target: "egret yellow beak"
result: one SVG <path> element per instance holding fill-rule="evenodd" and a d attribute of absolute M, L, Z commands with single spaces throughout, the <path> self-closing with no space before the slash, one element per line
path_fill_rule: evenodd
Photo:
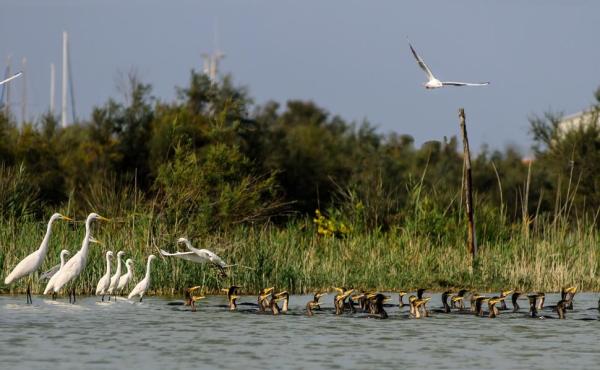
<path fill-rule="evenodd" d="M 207 297 L 203 296 L 193 296 L 192 299 L 195 303 L 196 302 Z"/>
<path fill-rule="evenodd" d="M 106 218 L 102 216 L 98 216 L 97 219 L 100 220 L 108 222 L 110 222 L 110 219 Z"/>
<path fill-rule="evenodd" d="M 89 240 L 89 242 L 94 243 L 101 245 L 102 245 L 104 244 L 100 241 L 92 237 L 90 237 Z"/>
<path fill-rule="evenodd" d="M 72 221 L 74 220 L 66 216 L 62 215 L 61 214 L 61 219 L 68 221 Z"/>
<path fill-rule="evenodd" d="M 187 289 L 189 293 L 190 292 L 191 292 L 199 289 L 203 287 L 201 286 L 193 286 L 195 287 L 191 287 Z"/>
<path fill-rule="evenodd" d="M 575 286 L 571 286 L 564 290 L 568 293 L 576 293 L 577 291 L 577 287 Z"/>

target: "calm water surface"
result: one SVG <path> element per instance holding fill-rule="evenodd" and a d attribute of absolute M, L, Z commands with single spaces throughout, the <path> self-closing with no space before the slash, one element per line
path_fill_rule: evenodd
<path fill-rule="evenodd" d="M 276 317 L 248 312 L 228 312 L 222 305 L 226 305 L 226 297 L 211 297 L 200 302 L 197 312 L 191 312 L 188 307 L 167 305 L 174 300 L 163 298 L 147 298 L 141 303 L 131 303 L 124 299 L 110 303 L 100 303 L 96 297 L 80 298 L 75 306 L 61 299 L 54 301 L 35 296 L 33 305 L 25 305 L 25 296 L 0 296 L 0 369 L 101 369 L 254 368 L 402 368 L 473 369 L 477 368 L 522 369 L 600 369 L 600 326 L 597 294 L 579 293 L 575 299 L 575 311 L 568 311 L 567 320 L 545 320 L 526 318 L 527 301 L 522 301 L 520 315 L 504 312 L 496 319 L 481 318 L 468 315 L 433 313 L 431 317 L 419 320 L 408 318 L 407 309 L 386 308 L 391 317 L 387 320 L 368 318 L 361 314 L 337 317 L 330 311 L 332 295 L 323 297 L 325 311 L 310 317 L 304 316 L 304 306 L 311 296 L 291 296 L 290 313 Z M 429 308 L 440 306 L 439 295 L 434 295 Z M 547 295 L 546 304 L 554 304 L 558 299 L 558 295 Z M 243 297 L 240 302 L 255 302 L 255 297 Z M 544 310 L 543 315 L 556 316 L 551 310 Z M 253 307 L 239 306 L 249 311 Z"/>

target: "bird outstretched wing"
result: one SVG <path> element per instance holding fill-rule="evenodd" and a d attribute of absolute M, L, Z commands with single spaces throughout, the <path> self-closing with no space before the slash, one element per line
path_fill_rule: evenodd
<path fill-rule="evenodd" d="M 409 41 L 409 46 L 415 59 L 416 59 L 418 64 L 421 68 L 426 74 L 429 80 L 434 79 L 435 79 L 434 75 L 433 74 L 429 68 L 423 60 L 417 53 L 415 49 L 413 47 Z"/>
<path fill-rule="evenodd" d="M 463 82 L 444 81 L 442 84 L 444 86 L 485 86 L 490 84 L 490 82 L 471 83 Z"/>
<path fill-rule="evenodd" d="M 40 275 L 40 280 L 47 280 L 51 278 L 54 274 L 59 271 L 60 267 L 60 264 L 57 264 L 48 270 L 44 272 Z"/>

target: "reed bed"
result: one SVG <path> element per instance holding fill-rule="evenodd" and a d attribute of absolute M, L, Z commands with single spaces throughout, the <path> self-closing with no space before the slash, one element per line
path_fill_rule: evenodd
<path fill-rule="evenodd" d="M 253 293 L 264 286 L 274 286 L 295 293 L 305 293 L 337 286 L 344 286 L 385 291 L 408 290 L 424 287 L 434 290 L 463 287 L 483 291 L 494 291 L 509 288 L 526 290 L 557 291 L 563 286 L 575 284 L 582 290 L 600 290 L 600 281 L 595 277 L 600 265 L 600 240 L 595 226 L 561 227 L 555 222 L 541 221 L 531 230 L 524 231 L 513 225 L 493 225 L 493 232 L 509 236 L 502 238 L 482 238 L 477 259 L 473 265 L 466 251 L 464 228 L 458 226 L 446 235 L 436 238 L 414 231 L 416 227 L 406 228 L 399 227 L 385 232 L 353 232 L 342 238 L 318 236 L 310 218 L 284 226 L 240 226 L 229 231 L 189 238 L 196 247 L 211 249 L 236 266 L 229 269 L 229 276 L 221 279 L 215 269 L 174 258 L 159 258 L 153 266 L 152 289 L 154 294 L 177 295 L 187 286 L 203 285 L 206 293 L 214 293 L 231 284 L 241 285 L 246 293 Z M 104 252 L 122 250 L 135 261 L 135 282 L 143 277 L 146 257 L 151 253 L 159 255 L 159 248 L 171 251 L 185 249 L 175 244 L 176 238 L 193 233 L 169 230 L 153 214 L 134 214 L 108 223 L 96 222 L 93 233 L 104 245 L 91 245 L 87 267 L 75 283 L 79 292 L 92 293 L 105 268 Z M 46 223 L 11 219 L 0 221 L 0 265 L 2 269 L 1 293 L 23 292 L 29 280 L 23 279 L 10 287 L 3 285 L 4 276 L 25 256 L 38 248 L 46 228 Z M 84 224 L 59 221 L 54 224 L 49 253 L 42 267 L 43 271 L 58 263 L 60 249 L 67 248 L 74 254 L 80 247 L 84 232 Z M 35 275 L 30 279 L 34 293 L 40 293 L 45 285 Z M 478 228 L 484 230 L 487 225 L 481 224 Z"/>

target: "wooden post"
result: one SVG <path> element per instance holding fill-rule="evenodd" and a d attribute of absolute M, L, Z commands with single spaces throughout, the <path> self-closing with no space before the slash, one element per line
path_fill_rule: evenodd
<path fill-rule="evenodd" d="M 460 126 L 462 135 L 464 156 L 463 155 L 464 165 L 464 172 L 463 181 L 465 192 L 465 201 L 468 223 L 468 237 L 467 242 L 468 250 L 472 257 L 472 264 L 474 264 L 477 254 L 477 245 L 474 218 L 474 212 L 472 190 L 472 176 L 470 152 L 465 120 L 465 113 L 463 108 L 459 108 L 459 114 Z"/>

